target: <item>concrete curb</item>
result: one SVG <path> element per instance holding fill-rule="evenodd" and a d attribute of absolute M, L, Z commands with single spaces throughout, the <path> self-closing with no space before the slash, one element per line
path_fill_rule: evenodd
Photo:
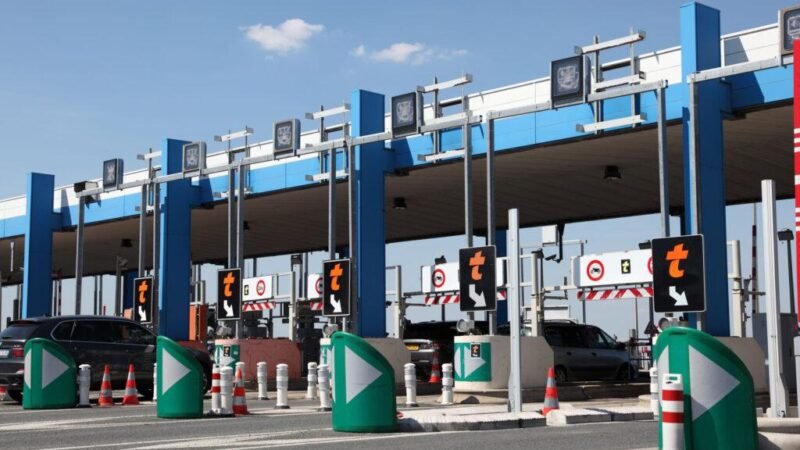
<path fill-rule="evenodd" d="M 573 409 L 562 409 L 550 411 L 546 417 L 546 422 L 548 426 L 561 426 L 579 424 L 601 422 L 608 422 L 612 421 L 612 417 L 610 413 L 597 410 L 577 408 Z"/>
<path fill-rule="evenodd" d="M 621 406 L 618 407 L 585 408 L 588 410 L 607 413 L 611 416 L 611 421 L 617 422 L 628 421 L 637 421 L 654 420 L 653 414 L 649 407 L 633 406 Z"/>
<path fill-rule="evenodd" d="M 404 418 L 398 421 L 398 431 L 412 432 L 459 431 L 471 431 L 525 428 L 545 425 L 545 418 L 540 414 L 533 412 L 524 412 L 518 415 L 511 413 L 502 413 L 471 415 L 426 415 Z"/>

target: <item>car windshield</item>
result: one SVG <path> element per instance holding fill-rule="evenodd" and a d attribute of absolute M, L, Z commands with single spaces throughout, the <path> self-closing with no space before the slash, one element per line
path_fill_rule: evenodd
<path fill-rule="evenodd" d="M 39 323 L 33 322 L 21 322 L 17 323 L 12 323 L 0 333 L 0 339 L 27 339 L 39 325 Z"/>

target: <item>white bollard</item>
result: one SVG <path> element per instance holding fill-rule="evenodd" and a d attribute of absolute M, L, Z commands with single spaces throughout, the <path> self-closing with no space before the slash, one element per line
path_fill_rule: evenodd
<path fill-rule="evenodd" d="M 289 409 L 288 400 L 288 364 L 278 364 L 276 374 L 276 383 L 277 401 L 274 409 Z"/>
<path fill-rule="evenodd" d="M 324 364 L 318 365 L 318 381 L 320 401 L 320 406 L 317 411 L 331 411 L 330 383 L 329 378 L 328 365 Z"/>
<path fill-rule="evenodd" d="M 406 407 L 417 407 L 418 405 L 416 395 L 417 395 L 417 391 L 416 368 L 414 363 L 408 363 L 404 365 L 404 377 L 406 392 Z"/>
<path fill-rule="evenodd" d="M 441 405 L 453 405 L 453 388 L 454 384 L 453 373 L 453 368 L 452 364 L 442 364 L 442 398 Z"/>
<path fill-rule="evenodd" d="M 153 396 L 152 398 L 153 402 L 157 402 L 158 392 L 158 382 L 157 384 L 158 376 L 158 364 L 154 362 L 153 368 L 154 366 L 153 379 Z"/>
<path fill-rule="evenodd" d="M 258 393 L 258 400 L 268 400 L 267 371 L 267 363 L 262 361 L 257 363 L 257 371 Z"/>
<path fill-rule="evenodd" d="M 309 362 L 307 365 L 308 372 L 307 377 L 308 384 L 307 389 L 306 399 L 317 399 L 317 364 L 314 362 Z"/>
<path fill-rule="evenodd" d="M 91 407 L 89 399 L 89 394 L 91 378 L 91 366 L 88 364 L 81 364 L 79 367 L 78 381 L 79 393 L 79 402 L 77 406 L 83 408 L 87 408 Z"/>
<path fill-rule="evenodd" d="M 221 376 L 219 367 L 215 363 L 212 367 L 212 371 L 211 398 L 211 408 L 209 414 L 212 415 L 219 415 L 221 412 L 221 388 L 220 384 L 221 380 Z"/>
<path fill-rule="evenodd" d="M 654 419 L 658 420 L 659 414 L 659 403 L 658 380 L 658 373 L 657 369 L 654 364 L 649 370 L 650 374 L 650 402 L 651 410 L 653 413 Z"/>
<path fill-rule="evenodd" d="M 665 374 L 663 378 L 663 382 L 661 386 L 661 418 L 662 450 L 684 450 L 684 404 L 682 378 L 680 374 Z"/>
<path fill-rule="evenodd" d="M 221 415 L 232 415 L 233 397 L 233 369 L 229 366 L 225 366 L 220 369 L 220 400 L 221 398 L 220 411 Z"/>
<path fill-rule="evenodd" d="M 246 376 L 246 365 L 245 363 L 240 361 L 240 362 L 235 363 L 234 374 L 241 368 L 242 386 L 243 388 L 245 386 Z"/>

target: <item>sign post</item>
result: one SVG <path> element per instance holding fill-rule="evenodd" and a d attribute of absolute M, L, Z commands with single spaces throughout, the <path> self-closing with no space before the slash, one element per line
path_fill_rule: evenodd
<path fill-rule="evenodd" d="M 654 308 L 656 312 L 666 313 L 704 312 L 706 308 L 706 304 L 704 272 L 703 235 L 690 235 L 656 239 L 652 240 L 652 253 Z"/>
<path fill-rule="evenodd" d="M 323 262 L 323 315 L 331 317 L 346 316 L 350 315 L 350 259 L 339 259 L 337 260 L 329 260 Z"/>
<path fill-rule="evenodd" d="M 486 311 L 496 311 L 496 246 L 462 248 L 459 253 L 460 309 L 463 312 Z"/>
<path fill-rule="evenodd" d="M 134 279 L 134 287 L 133 298 L 135 299 L 134 314 L 135 320 L 142 324 L 149 324 L 153 323 L 153 277 L 142 277 Z"/>
<path fill-rule="evenodd" d="M 241 271 L 238 267 L 233 269 L 223 269 L 218 271 L 218 320 L 238 320 L 241 316 Z"/>

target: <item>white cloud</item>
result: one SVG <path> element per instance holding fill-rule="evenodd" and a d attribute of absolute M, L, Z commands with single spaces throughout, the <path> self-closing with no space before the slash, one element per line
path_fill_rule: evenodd
<path fill-rule="evenodd" d="M 434 47 L 430 47 L 422 43 L 414 43 L 401 42 L 393 44 L 386 48 L 372 52 L 368 52 L 364 45 L 360 45 L 353 50 L 351 54 L 358 57 L 366 57 L 374 61 L 418 65 L 434 60 L 447 60 L 462 56 L 467 55 L 468 51 L 464 49 L 459 49 L 453 50 Z"/>
<path fill-rule="evenodd" d="M 324 30 L 324 26 L 320 24 L 310 24 L 299 18 L 295 18 L 287 20 L 275 27 L 268 25 L 257 24 L 251 26 L 245 27 L 247 39 L 258 43 L 262 48 L 268 52 L 283 55 L 299 50 L 305 46 L 307 40 L 316 34 Z"/>

